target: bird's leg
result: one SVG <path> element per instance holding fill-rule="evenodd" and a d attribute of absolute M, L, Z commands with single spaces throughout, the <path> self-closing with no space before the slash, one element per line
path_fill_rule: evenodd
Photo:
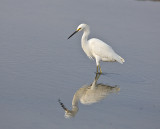
<path fill-rule="evenodd" d="M 96 82 L 99 78 L 101 74 L 102 73 L 96 73 L 95 81 L 96 79 Z"/>
<path fill-rule="evenodd" d="M 98 72 L 98 64 L 97 66 L 97 74 Z"/>
<path fill-rule="evenodd" d="M 102 73 L 102 71 L 100 65 L 98 65 L 99 67 L 100 73 Z"/>

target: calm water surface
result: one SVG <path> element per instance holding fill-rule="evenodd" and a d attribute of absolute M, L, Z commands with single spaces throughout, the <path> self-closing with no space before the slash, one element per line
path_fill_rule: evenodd
<path fill-rule="evenodd" d="M 31 0 L 26 1 L 22 0 L 6 0 L 0 2 L 0 96 L 0 128 L 5 129 L 60 129 L 64 128 L 71 129 L 99 129 L 159 129 L 160 125 L 159 121 L 160 119 L 160 69 L 159 71 L 160 61 L 159 53 L 160 47 L 160 2 L 126 0 L 116 1 L 110 0 L 76 1 L 72 0 L 68 1 L 50 0 L 43 1 Z M 69 40 L 67 38 L 77 27 L 82 22 L 86 23 L 90 25 L 91 33 L 90 37 L 94 37 L 99 38 L 111 45 L 115 51 L 123 57 L 126 61 L 123 65 L 116 63 L 101 63 L 103 73 L 94 84 L 96 66 L 94 61 L 89 60 L 81 48 L 80 41 L 82 33 L 79 33 Z M 74 102 L 78 105 L 78 109 L 75 113 L 74 118 L 66 119 L 64 116 L 64 111 L 58 101 L 59 98 L 68 110 L 73 110 L 72 100 L 76 93 L 76 98 Z M 81 91 L 85 91 L 83 96 Z"/>

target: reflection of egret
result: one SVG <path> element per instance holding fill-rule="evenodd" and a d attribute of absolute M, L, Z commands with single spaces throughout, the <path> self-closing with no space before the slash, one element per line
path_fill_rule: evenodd
<path fill-rule="evenodd" d="M 65 113 L 65 117 L 67 118 L 74 117 L 78 111 L 78 101 L 79 101 L 83 104 L 87 105 L 95 103 L 103 99 L 108 95 L 111 93 L 116 92 L 117 92 L 121 89 L 120 88 L 116 86 L 112 87 L 114 86 L 105 85 L 101 83 L 97 84 L 97 80 L 99 79 L 100 75 L 101 74 L 96 74 L 96 76 L 92 84 L 90 85 L 85 85 L 78 90 L 76 92 L 73 97 L 72 102 L 72 110 L 68 110 L 60 100 L 59 101 L 60 104 L 63 109 L 64 109 Z"/>
<path fill-rule="evenodd" d="M 97 67 L 97 74 L 98 72 L 98 67 L 100 71 L 100 73 L 102 73 L 101 69 L 100 64 L 99 62 L 101 61 L 114 62 L 116 61 L 122 64 L 124 64 L 122 63 L 126 61 L 116 53 L 114 51 L 109 45 L 98 39 L 94 38 L 93 38 L 89 40 L 88 41 L 88 36 L 90 32 L 89 26 L 86 24 L 80 24 L 75 32 L 71 35 L 70 35 L 68 39 L 78 32 L 82 30 L 84 31 L 81 41 L 82 48 L 86 54 L 90 59 L 95 58 Z"/>

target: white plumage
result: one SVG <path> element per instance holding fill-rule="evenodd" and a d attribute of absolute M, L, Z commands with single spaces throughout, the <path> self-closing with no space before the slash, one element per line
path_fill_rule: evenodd
<path fill-rule="evenodd" d="M 90 30 L 88 25 L 86 24 L 80 24 L 75 32 L 70 36 L 69 37 L 68 39 L 74 35 L 76 33 L 82 30 L 83 30 L 84 33 L 83 33 L 81 41 L 82 48 L 86 54 L 90 59 L 94 58 L 96 61 L 97 68 L 97 72 L 98 74 L 98 67 L 100 71 L 99 72 L 102 73 L 100 65 L 100 61 L 111 62 L 116 62 L 114 61 L 121 63 L 122 65 L 124 61 L 125 63 L 125 60 L 114 51 L 111 46 L 110 46 L 104 42 L 96 38 L 91 38 L 93 39 L 88 40 L 88 35 L 90 34 Z"/>
<path fill-rule="evenodd" d="M 106 84 L 98 83 L 97 85 L 97 82 L 101 74 L 96 74 L 95 78 L 91 85 L 85 85 L 81 87 L 81 88 L 77 90 L 73 97 L 72 102 L 72 109 L 70 110 L 67 108 L 65 106 L 61 101 L 59 98 L 59 102 L 62 108 L 64 109 L 65 113 L 65 118 L 69 118 L 74 117 L 77 113 L 79 109 L 78 105 L 79 101 L 83 104 L 86 105 L 88 105 L 99 102 L 100 101 L 107 97 L 108 95 L 112 93 L 116 93 L 120 91 L 120 88 L 116 86 L 104 85 Z"/>

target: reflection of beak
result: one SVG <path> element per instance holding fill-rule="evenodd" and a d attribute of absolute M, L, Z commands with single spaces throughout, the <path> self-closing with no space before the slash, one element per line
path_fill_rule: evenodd
<path fill-rule="evenodd" d="M 67 38 L 69 39 L 70 38 L 79 31 L 79 29 L 77 30 L 72 34 Z"/>
<path fill-rule="evenodd" d="M 65 111 L 66 113 L 68 110 L 61 101 L 60 98 L 58 101 L 61 106 Z"/>

